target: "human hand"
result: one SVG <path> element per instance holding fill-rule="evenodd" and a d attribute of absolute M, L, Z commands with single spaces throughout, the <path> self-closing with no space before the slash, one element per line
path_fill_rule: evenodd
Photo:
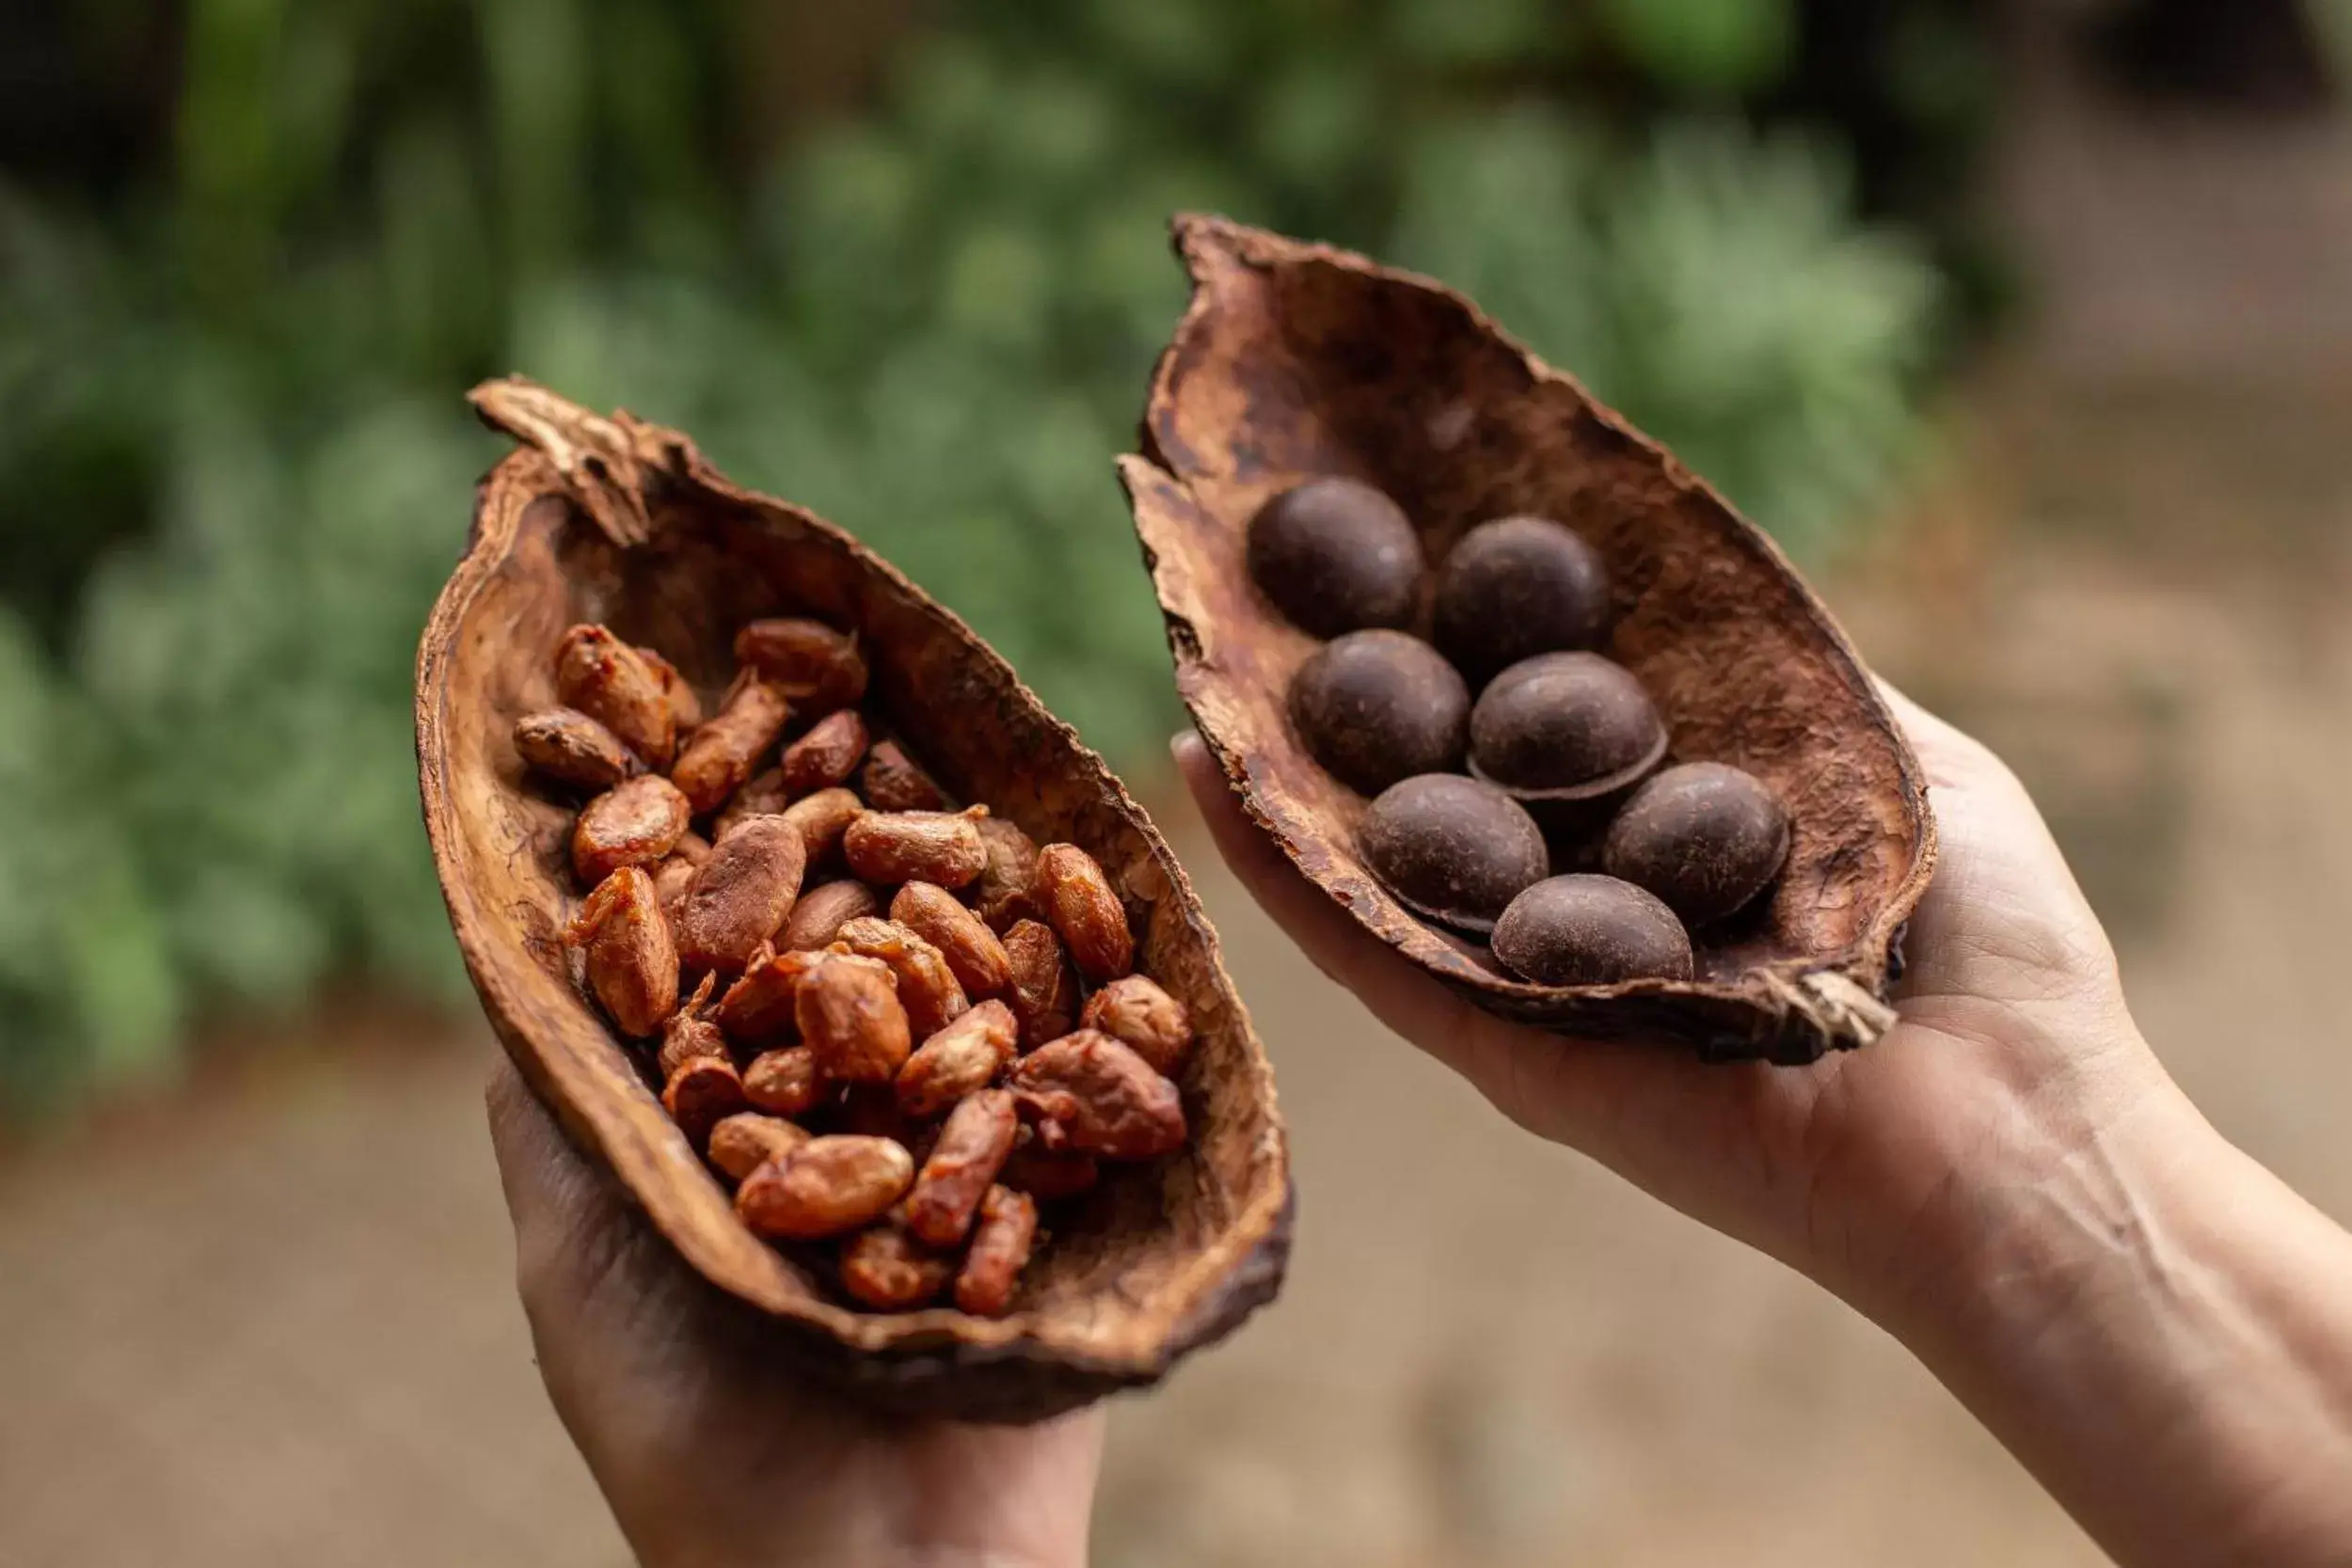
<path fill-rule="evenodd" d="M 2160 1568 L 2261 1562 L 2272 1568 L 2337 1568 L 2352 1554 L 2352 1238 L 2217 1134 L 2166 1075 L 2128 1016 L 2109 945 L 2023 787 L 1987 750 L 1890 692 L 1931 782 L 1943 854 L 1914 921 L 1897 1024 L 1876 1044 L 1801 1069 L 1702 1062 L 1677 1050 L 1563 1039 L 1476 1010 L 1378 941 L 1304 879 L 1244 814 L 1197 736 L 1179 736 L 1175 754 L 1222 853 L 1248 889 L 1317 964 L 1404 1037 L 1454 1068 L 1522 1127 L 1581 1150 L 1682 1211 L 1807 1273 L 1901 1338 L 2122 1562 Z"/>
<path fill-rule="evenodd" d="M 1877 1044 L 1801 1069 L 1702 1062 L 1686 1053 L 1636 1044 L 1568 1040 L 1483 1013 L 1380 942 L 1305 879 L 1242 811 L 1197 735 L 1179 736 L 1175 755 L 1224 857 L 1248 890 L 1320 969 L 1356 994 L 1385 1024 L 1459 1072 L 1521 1127 L 1585 1152 L 1673 1206 L 1790 1264 L 1876 1314 L 1901 1314 L 1913 1297 L 1943 1293 L 1982 1215 L 1981 1177 L 2029 1185 L 2173 1096 L 2125 1011 L 2111 950 L 2028 797 L 2009 771 L 1983 747 L 1899 697 L 1893 699 L 1930 778 L 1943 849 L 1938 874 L 1912 924 L 1899 1023 Z"/>
<path fill-rule="evenodd" d="M 923 1564 L 940 1568 L 1061 1568 L 1083 1563 L 1104 1425 L 1099 1406 L 1027 1429 L 883 1418 L 847 1405 L 796 1379 L 762 1343 L 767 1323 L 700 1279 L 576 1150 L 509 1064 L 501 1060 L 487 1091 L 492 1137 L 516 1232 L 517 1283 L 548 1395 L 639 1558 L 651 1568 Z"/>

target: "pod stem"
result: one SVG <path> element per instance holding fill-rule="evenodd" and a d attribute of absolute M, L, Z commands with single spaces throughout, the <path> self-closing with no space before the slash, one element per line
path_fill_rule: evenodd
<path fill-rule="evenodd" d="M 511 376 L 482 383 L 469 393 L 469 401 L 485 423 L 541 453 L 561 476 L 576 500 L 614 545 L 628 548 L 646 543 L 655 528 L 647 494 L 656 475 L 684 476 L 692 472 L 692 444 L 675 432 L 644 422 L 621 409 L 609 420 L 524 377 Z"/>

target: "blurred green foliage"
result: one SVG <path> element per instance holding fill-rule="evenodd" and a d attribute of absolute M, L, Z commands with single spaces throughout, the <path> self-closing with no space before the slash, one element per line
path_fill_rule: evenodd
<path fill-rule="evenodd" d="M 1158 621 L 1109 470 L 1183 295 L 1163 227 L 1172 209 L 1201 207 L 1360 246 L 1444 276 L 1671 443 L 1802 553 L 1825 550 L 1865 515 L 1906 446 L 1934 321 L 1937 272 L 1913 245 L 1860 226 L 1833 132 L 1756 131 L 1748 112 L 1783 84 L 1800 30 L 1794 0 L 1053 0 L 963 7 L 888 42 L 870 94 L 773 142 L 755 129 L 818 90 L 759 8 L 638 0 L 189 0 L 167 144 L 101 201 L 0 184 L 0 1098 L 39 1105 L 75 1085 L 167 1064 L 183 1023 L 208 1003 L 290 1004 L 338 971 L 450 991 L 458 982 L 417 822 L 407 706 L 414 637 L 464 534 L 471 483 L 501 449 L 463 416 L 462 388 L 507 369 L 691 431 L 739 480 L 806 502 L 859 531 L 977 624 L 1101 750 L 1148 759 L 1175 718 Z M 109 60 L 138 8 L 95 7 L 77 58 Z"/>
<path fill-rule="evenodd" d="M 2316 0 L 2308 9 L 2314 31 L 2331 64 L 2333 80 L 2339 92 L 2352 90 L 2352 4 L 2344 0 Z"/>

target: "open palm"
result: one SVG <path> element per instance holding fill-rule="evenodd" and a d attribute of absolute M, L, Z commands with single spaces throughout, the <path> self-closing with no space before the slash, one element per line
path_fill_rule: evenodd
<path fill-rule="evenodd" d="M 1533 1132 L 1581 1150 L 1677 1208 L 1796 1267 L 1870 1309 L 1896 1309 L 1885 1295 L 1930 1288 L 1925 1271 L 1948 1254 L 1985 1197 L 1968 1173 L 1994 1170 L 2020 1183 L 2071 1159 L 2168 1085 L 2130 1025 L 2108 944 L 2028 797 L 2002 764 L 1979 743 L 1890 692 L 1930 778 L 1944 851 L 1937 874 L 1913 925 L 1898 1025 L 1874 1046 L 1804 1068 L 1704 1063 L 1686 1053 L 1636 1044 L 1566 1039 L 1483 1013 L 1370 935 L 1308 881 L 1245 816 L 1198 736 L 1179 736 L 1175 754 L 1223 856 L 1249 891 L 1316 964 L 1400 1035 L 1459 1071 L 1506 1115 Z"/>

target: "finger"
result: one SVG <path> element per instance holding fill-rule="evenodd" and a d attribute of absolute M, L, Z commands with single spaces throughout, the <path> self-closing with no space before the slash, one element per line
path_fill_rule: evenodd
<path fill-rule="evenodd" d="M 1643 1043 L 1581 1039 L 1522 1026 L 1482 1013 L 1358 926 L 1343 908 L 1308 881 L 1244 812 L 1200 736 L 1186 733 L 1170 746 L 1223 858 L 1262 906 L 1324 972 L 1359 996 L 1382 1022 L 1460 1075 L 1512 1121 L 1540 1136 L 1575 1147 L 1685 1208 L 1696 1201 L 1677 1186 L 1677 1159 L 1645 1156 L 1644 1149 L 1726 1148 L 1742 1130 L 1733 1070 Z M 1721 1123 L 1704 1118 L 1729 1105 Z M 1692 1126 L 1706 1127 L 1705 1137 L 1686 1135 Z"/>
<path fill-rule="evenodd" d="M 1186 734 L 1170 745 L 1222 856 L 1247 889 L 1320 969 L 1359 997 L 1380 1022 L 1461 1076 L 1508 1118 L 1535 1134 L 1576 1147 L 1624 1171 L 1633 1168 L 1625 1150 L 1637 1140 L 1620 1121 L 1681 1085 L 1700 1091 L 1722 1085 L 1721 1070 L 1639 1044 L 1573 1038 L 1514 1024 L 1478 1010 L 1359 926 L 1343 909 L 1308 880 L 1245 814 L 1200 736 Z M 1710 1070 L 1719 1075 L 1712 1085 L 1696 1081 Z"/>
<path fill-rule="evenodd" d="M 1305 878 L 1265 832 L 1248 818 L 1200 736 L 1187 730 L 1170 740 L 1177 765 L 1224 861 L 1249 894 L 1322 973 L 1354 994 L 1388 1027 L 1466 1073 L 1477 1066 L 1464 1037 L 1471 1011 L 1466 1003 L 1361 927 L 1339 904 Z"/>
<path fill-rule="evenodd" d="M 1931 788 L 2004 797 L 2005 803 L 2030 806 L 2029 799 L 2011 770 L 1982 742 L 1921 705 L 1882 677 L 1873 677 L 1927 773 Z"/>
<path fill-rule="evenodd" d="M 612 1279 L 636 1226 L 608 1178 L 583 1158 L 510 1061 L 501 1056 L 485 1089 L 492 1145 L 516 1236 L 517 1289 L 535 1330 L 546 1332 L 553 1315 L 577 1316 Z"/>
<path fill-rule="evenodd" d="M 1989 747 L 1922 707 L 1882 679 L 1878 682 L 1928 773 L 1940 842 L 1939 868 L 1912 922 L 1912 964 L 1901 991 L 1910 1002 L 1938 996 L 1969 996 L 2037 974 L 2067 990 L 2077 981 L 2103 988 L 2112 984 L 2113 953 L 2046 821 L 2021 781 Z"/>
<path fill-rule="evenodd" d="M 557 1155 L 550 1146 L 560 1141 L 562 1134 L 508 1057 L 500 1056 L 493 1067 L 484 1091 L 493 1150 L 511 1216 L 529 1211 L 536 1212 L 544 1201 L 545 1167 Z"/>
<path fill-rule="evenodd" d="M 568 1227 L 600 1196 L 597 1179 L 508 1058 L 499 1058 L 485 1090 L 493 1151 L 518 1241 L 553 1224 Z"/>

